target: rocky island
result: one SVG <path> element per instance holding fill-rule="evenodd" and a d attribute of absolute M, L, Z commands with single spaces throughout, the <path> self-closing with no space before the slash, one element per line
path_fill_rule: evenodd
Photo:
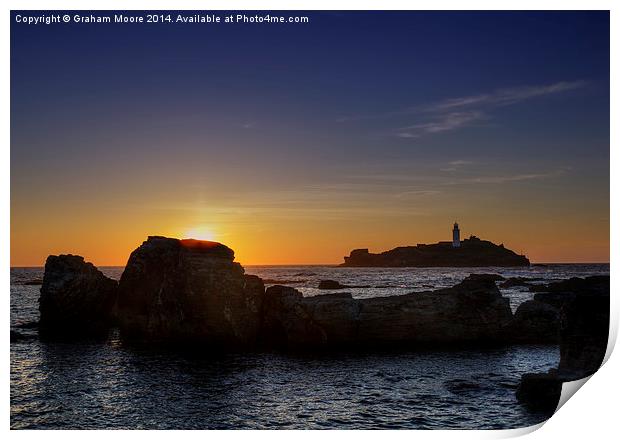
<path fill-rule="evenodd" d="M 348 257 L 344 257 L 344 263 L 340 266 L 349 267 L 484 267 L 488 266 L 503 267 L 530 266 L 530 261 L 523 255 L 519 255 L 502 244 L 497 245 L 489 241 L 482 240 L 474 236 L 462 241 L 458 239 L 458 233 L 452 242 L 440 242 L 433 244 L 419 244 L 415 246 L 398 247 L 378 254 L 370 253 L 368 249 L 354 249 Z M 455 223 L 457 233 L 459 228 Z"/>

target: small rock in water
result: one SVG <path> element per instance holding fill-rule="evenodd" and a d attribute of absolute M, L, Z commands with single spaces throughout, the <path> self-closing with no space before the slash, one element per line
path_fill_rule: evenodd
<path fill-rule="evenodd" d="M 318 286 L 318 289 L 323 290 L 332 290 L 343 289 L 347 287 L 349 286 L 347 286 L 342 284 L 337 281 L 331 280 L 321 280 Z"/>
<path fill-rule="evenodd" d="M 23 282 L 22 285 L 41 285 L 43 284 L 43 280 L 41 279 L 35 279 L 31 280 L 28 280 Z"/>
<path fill-rule="evenodd" d="M 493 281 L 493 282 L 506 280 L 505 279 L 502 275 L 496 274 L 470 274 L 466 279 L 466 280 L 473 281 Z"/>

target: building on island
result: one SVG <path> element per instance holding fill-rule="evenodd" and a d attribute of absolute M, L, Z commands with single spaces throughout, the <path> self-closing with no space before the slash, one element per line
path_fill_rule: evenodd
<path fill-rule="evenodd" d="M 460 241 L 460 232 L 459 227 L 457 222 L 455 222 L 453 228 L 453 236 L 452 247 L 457 248 L 459 248 L 461 244 Z"/>

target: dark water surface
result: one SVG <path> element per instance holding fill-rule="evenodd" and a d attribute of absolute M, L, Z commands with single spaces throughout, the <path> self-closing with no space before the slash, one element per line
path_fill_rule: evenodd
<path fill-rule="evenodd" d="M 11 344 L 11 407 L 10 422 L 12 428 L 156 428 L 179 429 L 254 428 L 480 428 L 513 428 L 533 425 L 544 420 L 546 415 L 529 412 L 516 402 L 514 390 L 522 373 L 546 370 L 557 365 L 559 354 L 557 347 L 527 346 L 471 351 L 433 351 L 402 353 L 386 353 L 302 355 L 271 353 L 229 354 L 207 359 L 197 346 L 196 353 L 178 353 L 125 347 L 114 337 L 106 344 L 72 344 L 42 343 L 36 340 Z M 318 280 L 329 278 L 357 285 L 370 285 L 375 287 L 349 290 L 357 297 L 397 294 L 454 284 L 472 272 L 498 272 L 508 276 L 542 277 L 546 280 L 609 273 L 609 265 L 561 265 L 515 269 L 347 269 L 324 267 L 250 267 L 245 270 L 267 279 L 288 281 L 308 295 L 317 294 Z M 11 272 L 11 327 L 25 334 L 35 334 L 35 330 L 17 327 L 38 319 L 37 302 L 40 286 L 24 285 L 27 281 L 43 277 L 41 269 L 13 268 Z M 502 292 L 510 297 L 513 308 L 533 295 L 522 288 Z M 118 278 L 123 268 L 103 268 L 108 275 Z"/>

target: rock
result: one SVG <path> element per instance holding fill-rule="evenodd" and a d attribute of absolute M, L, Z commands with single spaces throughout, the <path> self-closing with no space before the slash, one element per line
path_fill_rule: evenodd
<path fill-rule="evenodd" d="M 574 299 L 574 294 L 570 292 L 543 292 L 534 294 L 534 300 L 545 303 L 557 308 L 557 309 L 561 309 L 564 304 Z"/>
<path fill-rule="evenodd" d="M 40 316 L 39 327 L 40 337 L 45 340 L 58 340 L 92 338 L 106 338 L 111 324 L 113 308 L 117 293 L 117 281 L 108 278 L 90 263 L 84 261 L 83 257 L 75 255 L 50 255 L 47 259 L 39 303 Z"/>
<path fill-rule="evenodd" d="M 278 285 L 267 288 L 263 303 L 262 342 L 268 346 L 280 348 L 293 348 L 349 346 L 353 347 L 357 342 L 357 324 L 356 319 L 359 312 L 359 303 L 353 299 L 349 293 L 337 293 L 304 298 L 302 294 L 294 288 Z"/>
<path fill-rule="evenodd" d="M 560 319 L 560 309 L 544 302 L 534 300 L 530 300 L 521 304 L 516 311 L 514 318 L 509 327 L 509 338 L 513 341 L 518 343 L 535 344 L 557 344 L 559 341 Z"/>
<path fill-rule="evenodd" d="M 601 365 L 606 352 L 609 332 L 610 312 L 610 281 L 609 276 L 603 277 L 596 276 L 583 279 L 572 279 L 561 285 L 561 289 L 572 289 L 574 297 L 563 305 L 561 315 L 561 335 L 559 373 L 569 375 L 575 380 L 583 378 L 595 373 Z"/>
<path fill-rule="evenodd" d="M 122 338 L 127 341 L 143 341 L 169 343 L 180 345 L 199 343 L 218 349 L 234 349 L 255 344 L 258 333 L 259 316 L 264 288 L 262 280 L 256 276 L 244 275 L 244 269 L 234 261 L 234 251 L 222 244 L 213 242 L 193 240 L 182 240 L 152 236 L 132 253 L 121 277 L 119 288 L 118 313 L 119 325 Z"/>
<path fill-rule="evenodd" d="M 347 287 L 347 286 L 341 284 L 337 281 L 331 280 L 321 280 L 318 285 L 318 289 L 323 290 L 332 290 L 343 289 Z"/>
<path fill-rule="evenodd" d="M 41 285 L 43 284 L 43 280 L 41 279 L 35 279 L 31 280 L 28 280 L 23 282 L 22 285 Z"/>
<path fill-rule="evenodd" d="M 610 287 L 609 276 L 595 276 L 597 277 L 577 278 L 549 284 L 546 289 L 557 296 L 550 297 L 540 296 L 555 301 L 562 300 L 562 306 L 560 312 L 560 361 L 557 369 L 552 369 L 547 373 L 523 376 L 517 394 L 519 401 L 530 408 L 556 409 L 560 394 L 558 390 L 563 382 L 581 379 L 593 375 L 603 362 L 607 347 L 610 311 L 609 295 Z"/>
<path fill-rule="evenodd" d="M 441 242 L 433 244 L 419 244 L 415 246 L 402 246 L 378 254 L 370 253 L 368 249 L 356 249 L 351 251 L 349 256 L 344 257 L 344 262 L 341 266 L 356 267 L 483 267 L 492 266 L 499 267 L 522 266 L 529 266 L 530 262 L 525 256 L 519 255 L 503 246 L 472 236 L 462 241 L 460 247 L 454 248 L 451 242 Z"/>
<path fill-rule="evenodd" d="M 609 291 L 609 276 L 593 276 L 589 277 L 583 278 L 576 277 L 547 284 L 530 285 L 530 291 L 535 292 L 545 292 L 558 294 L 574 293 L 578 292 L 582 294 L 588 293 L 593 294 L 604 294 Z"/>
<path fill-rule="evenodd" d="M 512 317 L 507 298 L 502 297 L 494 281 L 484 278 L 466 280 L 451 288 L 396 296 L 354 300 L 349 293 L 340 293 L 310 297 L 305 297 L 293 287 L 273 286 L 267 289 L 263 306 L 263 327 L 262 341 L 268 345 L 291 349 L 308 348 L 382 348 L 397 347 L 413 349 L 425 346 L 452 345 L 482 345 L 502 342 L 501 330 L 508 325 Z"/>
<path fill-rule="evenodd" d="M 546 292 L 547 290 L 547 285 L 543 284 L 532 284 L 528 286 L 529 291 L 532 292 Z"/>
<path fill-rule="evenodd" d="M 516 391 L 516 396 L 518 400 L 530 409 L 536 411 L 543 411 L 552 414 L 557 407 L 561 394 L 562 382 L 556 372 L 552 371 L 548 373 L 528 373 L 523 375 Z"/>

